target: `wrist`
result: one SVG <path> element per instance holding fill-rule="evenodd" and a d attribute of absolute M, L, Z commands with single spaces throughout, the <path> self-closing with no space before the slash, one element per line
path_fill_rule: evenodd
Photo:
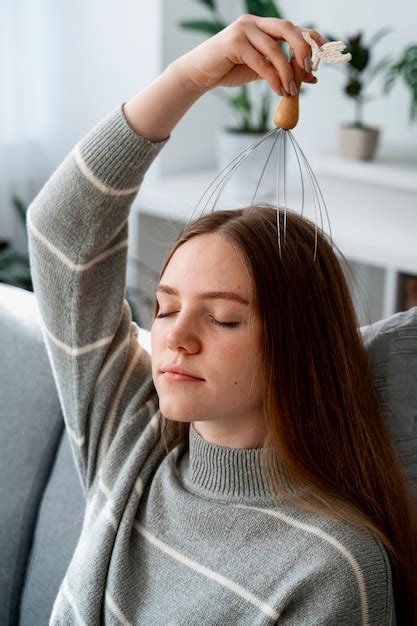
<path fill-rule="evenodd" d="M 138 93 L 124 105 L 123 111 L 127 121 L 133 130 L 139 135 L 153 142 L 165 140 L 171 133 L 175 126 L 192 105 L 202 94 L 190 85 L 176 64 L 170 64 L 155 80 L 144 89 Z"/>
<path fill-rule="evenodd" d="M 185 93 L 188 93 L 192 97 L 197 98 L 205 94 L 210 89 L 196 85 L 189 77 L 184 67 L 183 57 L 179 57 L 170 63 L 167 67 L 165 71 L 166 72 L 173 77 L 184 90 Z"/>

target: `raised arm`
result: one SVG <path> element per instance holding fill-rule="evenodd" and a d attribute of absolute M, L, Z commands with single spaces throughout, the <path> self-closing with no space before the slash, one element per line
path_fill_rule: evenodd
<path fill-rule="evenodd" d="M 84 489 L 87 493 L 106 454 L 121 425 L 123 414 L 137 414 L 135 436 L 139 436 L 157 410 L 158 402 L 152 379 L 149 355 L 138 344 L 136 324 L 132 323 L 131 312 L 125 297 L 129 210 L 149 166 L 168 140 L 171 131 L 180 118 L 198 97 L 177 80 L 176 72 L 170 66 L 156 80 L 127 103 L 129 123 L 120 105 L 95 126 L 72 150 L 51 176 L 29 207 L 27 217 L 30 263 L 35 295 L 40 309 L 44 337 L 54 376 L 74 457 Z"/>

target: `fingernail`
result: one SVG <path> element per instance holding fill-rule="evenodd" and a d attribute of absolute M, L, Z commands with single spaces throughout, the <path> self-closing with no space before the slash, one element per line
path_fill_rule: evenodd
<path fill-rule="evenodd" d="M 312 65 L 310 56 L 306 56 L 304 59 L 304 66 L 306 71 L 310 73 L 312 70 Z"/>
<path fill-rule="evenodd" d="M 296 96 L 298 95 L 298 91 L 295 83 L 293 79 L 289 84 L 290 90 L 292 96 Z"/>

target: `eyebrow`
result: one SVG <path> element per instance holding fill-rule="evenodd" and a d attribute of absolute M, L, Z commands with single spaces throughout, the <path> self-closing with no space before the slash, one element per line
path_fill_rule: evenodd
<path fill-rule="evenodd" d="M 233 292 L 215 291 L 209 291 L 205 292 L 201 292 L 197 294 L 197 300 L 214 299 L 223 299 L 227 300 L 236 301 L 240 303 L 245 305 L 249 305 L 249 302 L 244 298 L 238 294 Z M 179 295 L 179 291 L 176 289 L 170 286 L 162 284 L 158 284 L 156 291 L 158 291 L 172 295 Z"/>

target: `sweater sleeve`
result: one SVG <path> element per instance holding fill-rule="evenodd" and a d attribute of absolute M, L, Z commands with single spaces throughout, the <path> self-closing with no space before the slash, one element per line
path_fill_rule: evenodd
<path fill-rule="evenodd" d="M 123 113 L 123 105 L 119 105 L 93 128 L 71 151 L 48 180 L 27 209 L 27 226 L 30 266 L 34 291 L 40 313 L 42 331 L 56 385 L 74 459 L 84 491 L 87 496 L 103 460 L 125 419 L 134 415 L 141 431 L 157 411 L 158 398 L 153 384 L 150 356 L 138 343 L 138 327 L 132 320 L 131 311 L 125 296 L 128 241 L 128 215 L 146 171 L 170 137 L 156 143 L 140 136 L 130 127 Z"/>

